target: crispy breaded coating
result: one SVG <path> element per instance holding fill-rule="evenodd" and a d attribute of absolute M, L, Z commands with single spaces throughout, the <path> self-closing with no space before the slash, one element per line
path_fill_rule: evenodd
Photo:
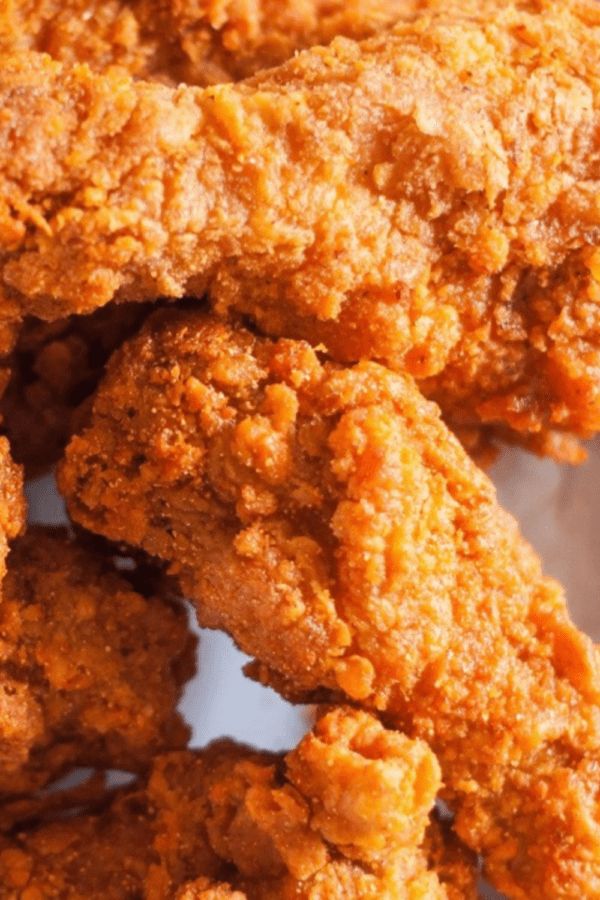
<path fill-rule="evenodd" d="M 597 648 L 570 623 L 561 587 L 541 573 L 540 561 L 519 534 L 515 521 L 498 506 L 493 485 L 472 463 L 410 378 L 369 362 L 346 368 L 322 360 L 307 343 L 259 338 L 192 310 L 159 312 L 113 358 L 96 397 L 90 425 L 70 442 L 58 479 L 76 522 L 113 540 L 125 542 L 167 562 L 183 593 L 195 600 L 202 625 L 227 629 L 244 651 L 259 659 L 253 674 L 291 696 L 344 696 L 384 714 L 387 721 L 429 741 L 442 766 L 446 798 L 457 813 L 457 832 L 475 851 L 485 853 L 488 874 L 500 888 L 517 897 L 589 896 L 589 888 L 600 889 L 600 832 L 597 773 L 600 762 L 600 674 Z"/>
<path fill-rule="evenodd" d="M 152 900 L 229 897 L 254 900 L 285 898 L 388 898 L 392 900 L 454 897 L 438 880 L 422 849 L 431 809 L 440 781 L 437 761 L 425 744 L 386 730 L 370 715 L 340 708 L 322 717 L 313 731 L 286 757 L 252 751 L 223 740 L 203 751 L 166 754 L 156 760 L 147 786 L 124 792 L 104 815 L 78 818 L 44 826 L 6 843 L 0 854 L 0 897 L 8 899 L 38 890 L 46 897 L 122 900 L 143 897 Z M 461 897 L 474 897 L 474 869 L 465 855 L 457 882 L 463 885 Z"/>
<path fill-rule="evenodd" d="M 6 572 L 6 559 L 9 549 L 9 543 L 20 534 L 25 524 L 26 512 L 25 500 L 23 492 L 23 477 L 21 467 L 14 463 L 11 456 L 9 444 L 6 438 L 0 436 L 0 585 Z"/>
<path fill-rule="evenodd" d="M 126 803 L 103 816 L 79 816 L 58 821 L 12 838 L 0 836 L 0 897 L 4 900 L 26 900 L 30 897 L 46 900 L 131 900 L 142 898 L 141 887 L 148 862 L 147 858 L 153 835 L 149 826 L 147 812 L 143 806 L 138 810 L 135 797 L 130 805 Z"/>
<path fill-rule="evenodd" d="M 19 49 L 41 50 L 66 63 L 85 62 L 98 71 L 110 65 L 120 65 L 137 77 L 200 84 L 239 79 L 269 65 L 281 63 L 303 47 L 331 41 L 338 33 L 361 39 L 392 24 L 399 16 L 414 14 L 419 7 L 435 7 L 435 0 L 301 0 L 261 0 L 224 2 L 141 0 L 137 2 L 74 0 L 30 0 L 26 2 L 9 2 L 0 14 L 0 50 L 5 53 Z M 47 324 L 30 317 L 24 324 L 10 362 L 12 375 L 0 404 L 0 411 L 15 459 L 26 465 L 29 474 L 39 474 L 57 461 L 70 434 L 80 403 L 96 385 L 106 359 L 143 316 L 132 307 L 109 307 L 90 316 L 73 316 Z M 478 456 L 488 459 L 487 443 Z"/>
<path fill-rule="evenodd" d="M 109 767 L 140 771 L 156 752 L 184 746 L 189 733 L 176 710 L 183 682 L 193 671 L 194 642 L 188 632 L 184 612 L 160 599 L 143 597 L 104 559 L 88 552 L 62 534 L 34 528 L 13 544 L 0 600 L 0 795 L 13 795 L 35 790 L 74 765 Z"/>
<path fill-rule="evenodd" d="M 76 0 L 10 0 L 0 14 L 0 51 L 5 53 L 21 49 L 35 49 L 66 63 L 85 62 L 98 71 L 117 64 L 136 77 L 179 83 L 209 84 L 243 78 L 262 68 L 283 62 L 301 48 L 329 41 L 339 33 L 359 39 L 391 25 L 399 16 L 414 13 L 419 6 L 434 6 L 433 0 L 300 0 L 231 0 L 179 0 L 175 3 L 162 0 L 138 0 L 133 2 Z M 0 414 L 16 460 L 26 465 L 29 474 L 38 475 L 57 461 L 71 432 L 80 404 L 96 385 L 107 357 L 142 318 L 132 307 L 108 308 L 89 316 L 73 316 L 48 324 L 31 318 L 25 322 L 10 360 L 11 378 L 8 369 L 0 370 L 0 378 L 7 382 L 5 395 L 0 383 Z"/>
<path fill-rule="evenodd" d="M 59 460 L 68 441 L 84 420 L 91 397 L 98 384 L 110 355 L 139 328 L 154 304 L 108 304 L 89 315 L 75 315 L 51 322 L 30 318 L 23 323 L 15 349 L 7 361 L 8 381 L 4 393 L 0 384 L 0 426 L 10 440 L 11 452 L 16 461 L 25 466 L 27 475 L 34 477 L 49 469 Z M 546 430 L 538 434 L 522 434 L 497 426 L 474 424 L 463 425 L 456 418 L 448 423 L 472 458 L 485 469 L 495 461 L 503 444 L 515 443 L 541 456 L 550 457 L 557 461 L 576 465 L 584 461 L 587 455 L 577 439 L 559 431 Z"/>
<path fill-rule="evenodd" d="M 129 4 L 103 2 L 92 8 L 88 0 L 56 3 L 52 0 L 9 4 L 0 23 L 0 48 L 5 52 L 21 48 L 41 50 L 64 62 L 85 62 L 100 70 L 110 63 L 122 65 L 138 77 L 181 80 L 201 84 L 244 77 L 267 65 L 283 62 L 301 47 L 327 42 L 338 34 L 359 38 L 418 12 L 449 7 L 435 0 L 356 0 L 346 3 L 305 0 L 301 3 L 261 0 L 251 3 L 163 3 L 150 0 Z M 25 464 L 29 474 L 38 475 L 57 461 L 79 415 L 80 404 L 97 384 L 107 357 L 144 317 L 134 306 L 107 306 L 91 316 L 71 316 L 48 324 L 30 317 L 23 325 L 10 364 L 12 373 L 3 397 L 0 385 L 0 412 L 16 461 Z M 489 466 L 497 454 L 498 442 L 516 440 L 510 430 L 474 425 L 469 416 L 464 427 L 454 411 L 451 425 L 478 464 Z M 576 441 L 546 430 L 540 435 L 527 435 L 519 441 L 536 452 L 564 462 L 581 462 L 586 456 Z M 462 0 L 453 4 L 466 13 L 499 5 L 491 0 Z"/>
<path fill-rule="evenodd" d="M 50 323 L 31 318 L 24 322 L 14 351 L 9 358 L 11 376 L 0 402 L 1 427 L 10 440 L 11 451 L 17 462 L 25 465 L 29 475 L 37 475 L 53 465 L 60 457 L 83 412 L 85 402 L 96 387 L 108 357 L 124 340 L 135 332 L 146 316 L 150 307 L 143 304 L 111 304 L 88 316 L 73 316 Z"/>
<path fill-rule="evenodd" d="M 211 294 L 218 311 L 241 310 L 269 332 L 321 341 L 340 359 L 375 358 L 417 376 L 451 419 L 498 422 L 535 434 L 549 427 L 588 434 L 600 423 L 598 340 L 597 161 L 599 125 L 600 8 L 594 0 L 535 1 L 480 17 L 440 16 L 397 25 L 392 32 L 360 43 L 345 39 L 302 53 L 284 65 L 240 84 L 201 89 L 134 82 L 119 74 L 95 75 L 87 67 L 66 68 L 34 53 L 6 57 L 0 76 L 0 164 L 3 206 L 0 234 L 3 318 L 32 313 L 47 318 L 90 310 L 111 300 Z"/>
<path fill-rule="evenodd" d="M 62 0 L 8 0 L 0 14 L 0 52 L 8 53 L 23 49 L 44 52 L 65 64 L 85 63 L 98 72 L 117 65 L 138 79 L 155 80 L 174 85 L 181 83 L 205 86 L 249 77 L 264 69 L 284 63 L 300 50 L 328 42 L 342 35 L 359 41 L 391 27 L 400 19 L 411 19 L 421 14 L 454 11 L 467 15 L 494 13 L 505 4 L 500 0 Z"/>
<path fill-rule="evenodd" d="M 128 0 L 9 0 L 0 17 L 0 51 L 5 53 L 21 49 L 43 51 L 64 63 L 83 62 L 100 71 L 112 65 L 122 67 L 138 78 L 206 85 L 248 77 L 260 70 L 287 61 L 296 51 L 318 44 L 326 44 L 338 35 L 361 39 L 392 25 L 401 17 L 413 15 L 421 9 L 442 5 L 436 0 Z"/>

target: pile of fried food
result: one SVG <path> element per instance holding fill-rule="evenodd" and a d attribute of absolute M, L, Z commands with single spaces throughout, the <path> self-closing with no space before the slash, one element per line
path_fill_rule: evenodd
<path fill-rule="evenodd" d="M 0 288 L 1 413 L 0 464 L 0 900 L 293 900 L 476 898 L 478 871 L 510 899 L 600 898 L 600 651 L 569 619 L 564 595 L 498 502 L 483 467 L 507 441 L 567 463 L 585 458 L 579 441 L 600 430 L 600 3 L 584 0 L 7 0 L 0 14 Z M 185 601 L 193 603 L 201 626 L 224 629 L 252 659 L 246 674 L 292 701 L 317 704 L 316 725 L 289 754 L 277 756 L 223 740 L 193 751 L 177 705 L 196 664 Z M 72 524 L 70 531 L 26 526 L 23 478 L 55 466 Z M 51 786 L 79 766 L 94 770 L 89 779 L 71 788 Z M 135 776 L 126 786 L 108 787 L 104 773 L 118 768 Z"/>

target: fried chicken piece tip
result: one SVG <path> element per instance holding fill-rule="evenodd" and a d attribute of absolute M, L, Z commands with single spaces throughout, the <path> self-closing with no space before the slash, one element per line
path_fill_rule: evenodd
<path fill-rule="evenodd" d="M 0 795 L 5 798 L 34 791 L 74 766 L 109 767 L 141 772 L 155 753 L 185 746 L 189 733 L 176 709 L 184 681 L 193 674 L 195 642 L 188 632 L 185 611 L 163 600 L 139 595 L 107 560 L 90 552 L 52 529 L 32 528 L 12 545 L 0 603 Z"/>
<path fill-rule="evenodd" d="M 541 573 L 540 561 L 522 538 L 513 519 L 499 507 L 492 484 L 471 462 L 409 377 L 367 362 L 345 368 L 321 359 L 308 343 L 260 338 L 192 309 L 160 311 L 114 356 L 95 399 L 89 426 L 72 439 L 58 475 L 72 518 L 86 528 L 167 562 L 184 595 L 195 601 L 202 626 L 226 629 L 245 652 L 257 658 L 252 674 L 294 699 L 347 698 L 384 715 L 386 722 L 428 741 L 441 762 L 447 802 L 456 812 L 457 832 L 475 851 L 485 854 L 487 874 L 513 897 L 583 896 L 600 888 L 597 768 L 600 761 L 600 674 L 597 648 L 570 623 L 561 587 Z"/>
<path fill-rule="evenodd" d="M 4 842 L 0 850 L 1 898 L 17 897 L 16 889 L 41 892 L 46 897 L 122 900 L 144 896 L 148 900 L 230 898 L 254 900 L 283 900 L 287 898 L 411 898 L 475 898 L 474 867 L 469 855 L 448 844 L 435 822 L 429 825 L 429 814 L 440 782 L 437 761 L 425 744 L 385 729 L 367 713 L 338 708 L 322 717 L 315 727 L 287 757 L 253 751 L 223 740 L 202 751 L 165 754 L 156 759 L 147 784 L 125 791 L 104 814 L 51 823 Z"/>

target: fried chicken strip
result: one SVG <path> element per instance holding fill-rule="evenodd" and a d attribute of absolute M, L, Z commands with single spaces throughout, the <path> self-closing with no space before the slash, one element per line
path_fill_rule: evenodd
<path fill-rule="evenodd" d="M 342 696 L 382 714 L 386 722 L 428 741 L 441 762 L 446 799 L 457 813 L 457 832 L 475 851 L 485 853 L 488 875 L 514 898 L 588 897 L 600 888 L 600 829 L 597 774 L 600 757 L 600 676 L 597 649 L 570 623 L 561 587 L 541 573 L 540 561 L 519 534 L 515 521 L 498 506 L 492 484 L 473 464 L 410 379 L 371 362 L 347 368 L 321 361 L 309 344 L 287 340 L 271 341 L 218 322 L 195 309 L 154 314 L 139 335 L 115 354 L 96 397 L 90 425 L 71 441 L 58 478 L 74 521 L 115 541 L 125 542 L 167 562 L 185 595 L 195 600 L 201 625 L 228 630 L 243 650 L 259 659 L 253 674 L 294 699 Z"/>
<path fill-rule="evenodd" d="M 90 553 L 60 533 L 34 528 L 13 544 L 3 585 L 0 610 L 0 795 L 8 796 L 28 792 L 45 784 L 72 766 L 105 766 L 140 771 L 156 752 L 184 747 L 189 733 L 176 710 L 183 683 L 193 672 L 194 643 L 188 632 L 184 611 L 160 599 L 142 597 L 106 560 Z"/>
<path fill-rule="evenodd" d="M 60 459 L 69 440 L 84 420 L 89 403 L 111 354 L 140 327 L 155 304 L 123 304 L 110 304 L 89 315 L 76 315 L 50 322 L 30 318 L 24 322 L 14 351 L 8 359 L 10 377 L 3 394 L 0 384 L 0 426 L 9 439 L 13 458 L 25 467 L 27 475 L 34 477 L 46 471 Z M 500 433 L 493 426 L 463 427 L 453 422 L 453 429 L 471 456 L 480 465 L 487 467 L 496 459 L 501 441 L 510 441 L 515 435 L 509 431 Z M 531 440 L 526 441 L 527 448 L 562 461 L 577 463 L 582 461 L 581 450 L 577 442 L 566 440 L 562 434 L 558 443 L 537 445 Z"/>
<path fill-rule="evenodd" d="M 87 67 L 66 68 L 32 52 L 5 58 L 1 76 L 0 168 L 4 203 L 0 233 L 4 318 L 30 313 L 49 318 L 92 309 L 111 300 L 211 294 L 216 308 L 250 314 L 264 331 L 322 342 L 339 359 L 374 358 L 414 374 L 451 419 L 500 422 L 533 435 L 550 426 L 589 435 L 600 423 L 598 340 L 598 176 L 600 8 L 593 0 L 572 0 L 559 4 L 532 0 L 523 11 L 508 7 L 482 19 L 441 16 L 397 25 L 392 32 L 360 43 L 341 38 L 241 84 L 174 90 L 112 74 L 95 76 Z"/>
<path fill-rule="evenodd" d="M 324 716 L 288 757 L 256 752 L 223 740 L 200 752 L 170 753 L 156 759 L 147 786 L 125 792 L 104 815 L 83 817 L 47 825 L 5 843 L 0 853 L 1 897 L 7 900 L 38 890 L 45 897 L 120 900 L 143 897 L 152 900 L 228 897 L 253 900 L 326 897 L 331 898 L 454 898 L 475 896 L 472 864 L 465 854 L 453 867 L 452 879 L 444 885 L 428 867 L 426 831 L 430 812 L 440 781 L 437 761 L 424 743 L 387 730 L 366 713 L 339 709 Z M 444 872 L 445 849 L 438 862 Z"/>

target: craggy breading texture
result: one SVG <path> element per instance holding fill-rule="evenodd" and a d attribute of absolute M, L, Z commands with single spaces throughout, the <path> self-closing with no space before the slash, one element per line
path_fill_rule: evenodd
<path fill-rule="evenodd" d="M 237 79 L 289 59 L 297 49 L 330 40 L 339 33 L 359 39 L 390 25 L 400 16 L 414 13 L 417 7 L 434 7 L 434 0 L 333 0 L 260 0 L 224 3 L 216 2 L 166 3 L 162 0 L 140 0 L 130 3 L 82 0 L 35 0 L 9 3 L 0 15 L 0 50 L 5 53 L 20 49 L 41 50 L 66 63 L 85 62 L 100 71 L 113 64 L 126 68 L 133 76 L 200 84 Z M 143 316 L 131 306 L 110 306 L 90 316 L 72 316 L 48 324 L 32 318 L 25 321 L 10 363 L 12 374 L 0 406 L 0 412 L 15 460 L 26 465 L 29 475 L 39 474 L 57 461 L 71 432 L 82 400 L 96 385 L 106 359 Z M 475 435 L 477 458 L 487 461 L 493 453 L 491 442 Z"/>
<path fill-rule="evenodd" d="M 140 771 L 156 752 L 184 747 L 189 733 L 176 710 L 183 682 L 193 672 L 194 643 L 188 632 L 184 611 L 164 601 L 139 595 L 107 560 L 89 553 L 60 533 L 34 528 L 13 544 L 0 600 L 0 796 L 11 796 L 35 790 L 73 766 L 94 766 Z"/>
<path fill-rule="evenodd" d="M 26 516 L 26 508 L 23 490 L 23 477 L 21 467 L 14 463 L 11 456 L 9 444 L 6 438 L 0 436 L 0 597 L 2 592 L 1 584 L 6 572 L 6 560 L 9 549 L 9 542 L 16 538 L 24 528 Z"/>
<path fill-rule="evenodd" d="M 400 15 L 413 13 L 420 3 L 415 0 L 301 0 L 234 0 L 225 4 L 221 0 L 165 2 L 161 0 L 138 0 L 133 2 L 76 0 L 10 0 L 0 13 L 0 50 L 4 53 L 28 48 L 47 53 L 65 63 L 83 62 L 100 71 L 113 64 L 124 68 L 134 76 L 165 81 L 207 84 L 246 77 L 267 66 L 282 63 L 302 47 L 327 42 L 340 33 L 359 39 L 392 24 Z M 30 475 L 39 474 L 57 461 L 72 430 L 80 403 L 96 384 L 106 359 L 142 316 L 130 307 L 109 307 L 91 316 L 73 316 L 47 324 L 31 318 L 24 323 L 9 369 L 0 370 L 0 378 L 8 382 L 5 396 L 0 383 L 0 414 L 16 460 L 25 464 Z M 12 332 L 1 345 L 7 353 L 13 338 Z"/>
<path fill-rule="evenodd" d="M 40 475 L 59 460 L 69 439 L 85 418 L 88 405 L 110 355 L 137 330 L 154 304 L 108 304 L 89 315 L 75 315 L 51 322 L 30 318 L 23 323 L 15 349 L 6 361 L 10 369 L 8 384 L 3 392 L 0 384 L 0 426 L 9 439 L 12 455 L 31 478 Z M 503 443 L 516 443 L 541 456 L 549 456 L 561 462 L 580 464 L 587 455 L 577 440 L 564 433 L 548 430 L 539 434 L 521 435 L 506 428 L 480 424 L 463 426 L 454 419 L 449 425 L 477 464 L 486 468 L 495 460 Z"/>
<path fill-rule="evenodd" d="M 9 358 L 11 376 L 0 402 L 1 427 L 10 440 L 11 451 L 16 461 L 25 465 L 29 475 L 37 475 L 55 463 L 60 457 L 83 412 L 85 402 L 96 387 L 108 357 L 124 340 L 135 332 L 148 312 L 149 306 L 142 304 L 110 305 L 87 316 L 73 316 L 50 323 L 31 318 L 24 322 L 14 351 Z"/>
<path fill-rule="evenodd" d="M 65 63 L 85 62 L 99 72 L 110 66 L 120 66 L 136 77 L 167 82 L 206 85 L 247 77 L 262 69 L 283 63 L 300 49 L 328 42 L 338 35 L 361 39 L 392 25 L 399 17 L 414 15 L 418 10 L 440 5 L 437 0 L 278 0 L 110 0 L 9 0 L 0 17 L 0 50 L 5 53 L 25 49 L 45 52 Z"/>
<path fill-rule="evenodd" d="M 360 0 L 346 4 L 307 0 L 302 3 L 258 0 L 254 3 L 204 4 L 192 3 L 190 8 L 148 0 L 137 4 L 103 3 L 93 9 L 88 0 L 14 3 L 7 7 L 0 34 L 0 48 L 4 51 L 26 48 L 46 51 L 65 62 L 84 61 L 100 69 L 111 63 L 126 67 L 133 75 L 198 83 L 220 81 L 250 75 L 265 65 L 283 62 L 299 47 L 325 43 L 339 33 L 359 38 L 391 24 L 393 19 L 442 6 L 437 0 Z M 49 323 L 30 318 L 23 324 L 15 351 L 10 356 L 11 377 L 0 403 L 0 414 L 16 460 L 25 465 L 29 474 L 38 475 L 57 461 L 79 416 L 81 403 L 97 384 L 107 357 L 144 317 L 141 308 L 132 305 L 106 306 L 90 316 L 72 316 Z M 456 409 L 452 425 L 477 463 L 487 466 L 496 457 L 499 440 L 514 440 L 515 434 L 490 426 L 473 425 L 468 413 L 466 426 L 456 421 Z M 585 455 L 575 441 L 546 430 L 539 435 L 526 435 L 526 447 L 563 461 L 580 462 Z M 484 0 L 460 1 L 461 11 L 484 10 Z M 229 46 L 231 59 L 217 61 L 217 55 Z M 179 44 L 173 37 L 176 26 L 179 30 Z"/>
<path fill-rule="evenodd" d="M 321 718 L 313 731 L 286 757 L 256 752 L 223 740 L 202 751 L 173 753 L 157 758 L 146 786 L 124 792 L 103 815 L 82 817 L 48 825 L 6 841 L 0 851 L 0 897 L 4 900 L 37 896 L 94 900 L 222 898 L 258 900 L 386 898 L 390 900 L 474 897 L 474 868 L 466 854 L 459 858 L 449 849 L 454 874 L 442 885 L 421 846 L 439 842 L 428 817 L 440 782 L 438 762 L 424 743 L 384 729 L 374 718 L 362 712 L 338 709 Z M 430 853 L 447 877 L 444 844 Z"/>
<path fill-rule="evenodd" d="M 233 309 L 252 316 L 264 331 L 322 342 L 340 359 L 374 358 L 414 374 L 452 420 L 498 422 L 533 435 L 548 427 L 589 434 L 600 424 L 598 182 L 600 51 L 600 6 L 593 0 L 534 0 L 481 17 L 428 16 L 361 43 L 340 38 L 245 82 L 202 89 L 131 81 L 115 72 L 97 76 L 84 66 L 67 68 L 33 52 L 5 58 L 0 78 L 0 164 L 3 205 L 0 234 L 1 312 L 6 321 L 29 312 L 46 318 L 87 311 L 112 300 L 210 294 L 218 311 Z"/>
<path fill-rule="evenodd" d="M 15 349 L 8 359 L 10 375 L 6 389 L 0 389 L 0 427 L 9 438 L 12 455 L 31 478 L 41 474 L 59 460 L 70 437 L 84 420 L 90 400 L 112 352 L 137 330 L 154 304 L 108 304 L 89 315 L 76 315 L 50 322 L 29 318 L 23 324 Z M 540 455 L 576 465 L 587 457 L 578 441 L 561 432 L 544 431 L 539 435 L 520 435 L 505 428 L 480 424 L 463 426 L 455 420 L 449 424 L 471 456 L 479 465 L 487 468 L 496 458 L 502 443 L 515 442 Z"/>
<path fill-rule="evenodd" d="M 600 681 L 597 649 L 570 622 L 560 586 L 542 575 L 539 561 L 497 501 L 491 481 L 475 467 L 409 377 L 368 362 L 345 368 L 323 361 L 306 342 L 258 338 L 191 309 L 153 314 L 140 334 L 114 355 L 95 399 L 90 426 L 71 441 L 58 477 L 74 521 L 115 541 L 123 541 L 167 562 L 184 595 L 195 600 L 202 625 L 228 630 L 244 651 L 258 658 L 253 674 L 293 697 L 343 696 L 385 715 L 386 721 L 429 741 L 442 766 L 445 796 L 457 813 L 457 833 L 475 850 L 485 854 L 488 875 L 513 897 L 538 898 L 583 896 L 600 889 L 600 831 L 597 770 L 600 763 Z"/>

